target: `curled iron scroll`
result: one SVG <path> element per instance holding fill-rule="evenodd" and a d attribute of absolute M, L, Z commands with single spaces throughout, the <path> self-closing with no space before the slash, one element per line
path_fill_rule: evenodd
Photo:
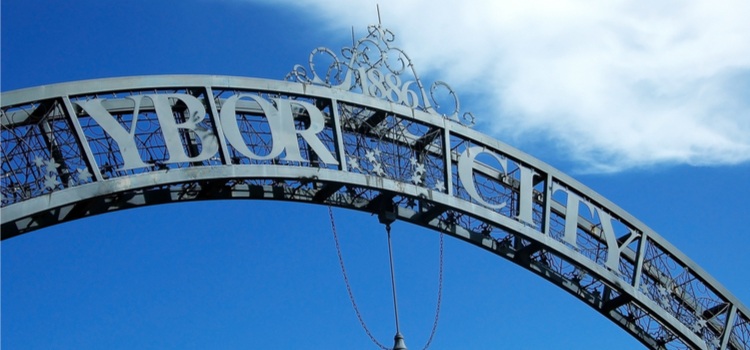
<path fill-rule="evenodd" d="M 378 25 L 370 25 L 366 36 L 358 40 L 350 47 L 342 47 L 341 58 L 332 50 L 324 47 L 318 47 L 311 52 L 308 63 L 309 70 L 300 65 L 295 65 L 285 79 L 306 84 L 313 84 L 355 92 L 403 105 L 447 118 L 464 125 L 473 126 L 475 122 L 473 114 L 468 112 L 461 114 L 458 96 L 447 83 L 440 81 L 434 82 L 427 91 L 419 78 L 411 59 L 402 49 L 391 45 L 395 42 L 395 36 L 393 32 Z M 440 90 L 444 90 L 442 94 L 435 93 Z M 445 106 L 451 106 L 446 110 Z"/>

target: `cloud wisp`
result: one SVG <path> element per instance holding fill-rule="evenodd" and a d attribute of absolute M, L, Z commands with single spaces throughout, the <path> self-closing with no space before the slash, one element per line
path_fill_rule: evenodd
<path fill-rule="evenodd" d="M 545 1 L 439 0 L 378 0 L 385 26 L 394 30 L 401 46 L 411 55 L 419 70 L 446 80 L 465 95 L 471 91 L 482 97 L 483 105 L 471 108 L 490 133 L 520 147 L 541 142 L 575 163 L 579 172 L 612 172 L 665 164 L 721 165 L 750 162 L 750 23 L 745 16 L 750 10 L 750 2 L 742 0 L 725 0 L 693 2 L 670 1 L 653 3 L 626 1 L 599 2 L 578 0 Z M 368 24 L 377 20 L 375 1 L 356 3 L 346 0 L 287 0 L 287 6 L 303 6 L 333 28 L 346 32 L 351 25 Z"/>

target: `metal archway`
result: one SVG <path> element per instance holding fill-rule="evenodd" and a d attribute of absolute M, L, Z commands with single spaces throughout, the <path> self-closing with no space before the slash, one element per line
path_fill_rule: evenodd
<path fill-rule="evenodd" d="M 358 70 L 335 59 L 327 72 L 338 79 L 335 84 L 296 67 L 291 77 L 303 83 L 220 76 L 155 76 L 118 78 L 59 84 L 2 93 L 2 240 L 62 222 L 131 207 L 172 202 L 214 199 L 278 199 L 339 206 L 373 213 L 394 212 L 398 219 L 452 235 L 516 263 L 557 285 L 610 319 L 651 349 L 750 349 L 750 311 L 739 300 L 676 248 L 635 218 L 579 182 L 524 153 L 450 119 L 459 117 L 458 99 L 446 84 L 439 82 L 426 89 L 414 73 L 414 85 L 397 79 L 398 68 L 379 73 L 375 65 Z M 443 87 L 456 107 L 446 118 L 431 98 Z M 312 55 L 333 53 L 318 48 Z"/>

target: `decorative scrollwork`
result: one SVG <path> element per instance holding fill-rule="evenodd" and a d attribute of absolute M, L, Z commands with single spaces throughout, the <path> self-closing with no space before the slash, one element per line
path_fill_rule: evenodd
<path fill-rule="evenodd" d="M 323 47 L 318 47 L 311 52 L 308 63 L 309 69 L 296 64 L 286 78 L 287 80 L 356 92 L 445 117 L 465 125 L 473 126 L 475 122 L 473 114 L 468 112 L 461 114 L 458 96 L 447 83 L 440 81 L 435 82 L 426 90 L 419 77 L 409 56 L 401 49 L 392 45 L 396 40 L 393 32 L 378 25 L 370 25 L 366 36 L 354 42 L 352 47 L 341 48 L 341 59 L 333 50 Z"/>

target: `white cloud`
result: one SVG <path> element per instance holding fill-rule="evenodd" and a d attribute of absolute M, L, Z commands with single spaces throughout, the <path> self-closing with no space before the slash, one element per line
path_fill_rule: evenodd
<path fill-rule="evenodd" d="M 482 90 L 493 103 L 472 109 L 494 135 L 522 148 L 528 142 L 549 141 L 578 164 L 579 170 L 605 172 L 661 164 L 733 164 L 750 161 L 750 20 L 750 2 L 744 0 L 684 1 L 607 1 L 559 0 L 555 1 L 435 0 L 383 0 L 360 2 L 345 0 L 287 0 L 288 4 L 315 10 L 307 13 L 325 16 L 320 21 L 344 32 L 353 25 L 362 27 L 377 20 L 374 4 L 379 3 L 384 24 L 398 35 L 399 45 L 409 53 L 420 71 L 429 71 L 449 82 L 460 92 Z"/>

